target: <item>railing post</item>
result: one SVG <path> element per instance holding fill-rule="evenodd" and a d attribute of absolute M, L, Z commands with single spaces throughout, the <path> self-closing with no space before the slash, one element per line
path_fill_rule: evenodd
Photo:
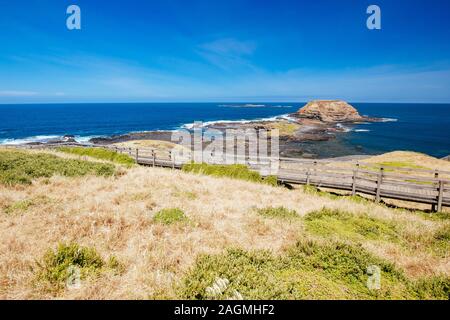
<path fill-rule="evenodd" d="M 311 166 L 308 166 L 307 172 L 306 175 L 306 185 L 310 185 L 310 180 L 311 170 Z"/>
<path fill-rule="evenodd" d="M 310 185 L 311 177 L 311 173 L 312 169 L 311 166 L 308 166 L 306 181 L 306 185 Z M 317 161 L 314 161 L 313 164 L 314 169 L 312 170 L 316 170 L 315 168 L 317 165 Z"/>
<path fill-rule="evenodd" d="M 139 156 L 139 151 L 137 147 L 136 149 L 135 156 L 135 160 L 136 164 L 138 164 Z"/>
<path fill-rule="evenodd" d="M 359 170 L 359 163 L 356 163 L 356 167 L 353 171 L 352 184 L 352 196 L 355 196 L 356 194 L 357 175 Z"/>
<path fill-rule="evenodd" d="M 156 151 L 152 150 L 152 157 L 153 167 L 155 167 L 156 163 L 156 157 L 155 152 Z"/>
<path fill-rule="evenodd" d="M 175 153 L 174 155 L 171 151 L 170 153 L 170 156 L 172 160 L 172 169 L 175 169 Z"/>
<path fill-rule="evenodd" d="M 382 166 L 378 175 L 377 181 L 376 196 L 375 200 L 377 203 L 380 202 L 381 198 L 381 188 L 383 177 L 384 168 Z"/>
<path fill-rule="evenodd" d="M 432 212 L 436 212 L 440 210 L 437 210 L 436 205 L 437 204 L 432 204 L 431 212 L 432 210 Z M 434 178 L 437 179 L 439 178 L 439 173 L 437 169 L 436 169 L 434 174 Z M 439 181 L 438 183 L 438 193 L 439 191 Z"/>
<path fill-rule="evenodd" d="M 442 207 L 444 186 L 444 181 L 440 180 L 442 181 L 439 181 L 438 197 L 437 212 L 441 212 L 442 211 Z"/>

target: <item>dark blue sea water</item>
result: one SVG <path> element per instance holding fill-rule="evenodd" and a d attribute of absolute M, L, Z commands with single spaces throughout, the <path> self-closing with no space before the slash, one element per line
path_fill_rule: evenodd
<path fill-rule="evenodd" d="M 229 107 L 242 104 L 216 103 L 170 103 L 110 104 L 51 104 L 29 105 L 0 105 L 0 143 L 20 143 L 32 141 L 42 141 L 68 134 L 73 135 L 80 141 L 86 141 L 93 136 L 104 136 L 141 131 L 176 129 L 195 121 L 244 120 L 265 119 L 294 112 L 305 104 L 298 103 L 260 103 L 266 107 Z M 385 118 L 385 122 L 356 125 L 348 128 L 349 132 L 340 135 L 336 143 L 343 143 L 348 147 L 344 153 L 373 154 L 396 150 L 409 150 L 423 152 L 438 157 L 442 157 L 450 154 L 450 104 L 382 104 L 352 103 L 363 115 Z"/>

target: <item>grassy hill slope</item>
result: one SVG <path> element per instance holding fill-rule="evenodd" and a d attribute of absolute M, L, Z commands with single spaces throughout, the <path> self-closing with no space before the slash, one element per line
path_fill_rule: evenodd
<path fill-rule="evenodd" d="M 115 174 L 98 175 L 89 171 L 73 176 L 65 176 L 58 171 L 43 177 L 34 176 L 31 184 L 0 184 L 0 297 L 11 299 L 25 298 L 144 299 L 164 298 L 213 299 L 229 298 L 272 299 L 331 298 L 356 299 L 361 298 L 448 299 L 450 283 L 450 224 L 447 216 L 392 209 L 353 197 L 332 198 L 316 193 L 221 177 L 213 177 L 165 169 L 138 167 L 124 167 L 116 164 Z M 367 283 L 373 266 L 378 267 L 381 273 L 381 287 L 377 290 L 368 290 Z M 69 286 L 67 280 L 72 274 L 74 265 L 82 280 L 79 286 Z"/>

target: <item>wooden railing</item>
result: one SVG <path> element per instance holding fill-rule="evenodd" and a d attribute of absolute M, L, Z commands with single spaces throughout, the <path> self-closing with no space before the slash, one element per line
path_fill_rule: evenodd
<path fill-rule="evenodd" d="M 432 170 L 386 166 L 382 166 L 357 161 L 351 162 L 341 162 L 322 160 L 314 160 L 294 158 L 261 158 L 256 159 L 248 156 L 242 157 L 227 154 L 217 155 L 204 153 L 200 161 L 212 164 L 224 164 L 239 163 L 248 165 L 251 169 L 259 172 L 264 176 L 268 175 L 272 166 L 278 168 L 276 175 L 281 183 L 310 185 L 318 187 L 349 191 L 353 195 L 359 193 L 373 196 L 375 201 L 379 202 L 382 198 L 400 200 L 432 205 L 432 211 L 442 211 L 443 206 L 450 207 L 450 171 Z M 189 152 L 181 157 L 178 153 L 149 148 L 128 148 L 113 146 L 90 145 L 90 147 L 106 148 L 121 153 L 127 154 L 134 159 L 137 164 L 149 166 L 178 169 L 182 168 L 183 164 L 193 161 Z M 50 148 L 63 146 L 59 145 L 49 145 L 27 146 L 27 148 Z"/>

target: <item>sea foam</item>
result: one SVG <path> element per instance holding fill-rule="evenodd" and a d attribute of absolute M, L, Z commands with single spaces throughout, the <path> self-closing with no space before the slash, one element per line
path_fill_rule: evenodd
<path fill-rule="evenodd" d="M 271 121 L 275 121 L 281 119 L 289 121 L 294 121 L 296 120 L 288 115 L 290 114 L 285 114 L 281 115 L 271 117 L 249 120 L 245 119 L 237 120 L 218 120 L 201 122 L 202 125 L 201 128 L 218 124 L 228 123 L 233 124 L 246 124 L 254 122 Z M 184 124 L 180 127 L 183 129 L 189 129 L 189 130 L 194 128 L 195 123 L 186 123 L 188 124 Z"/>

